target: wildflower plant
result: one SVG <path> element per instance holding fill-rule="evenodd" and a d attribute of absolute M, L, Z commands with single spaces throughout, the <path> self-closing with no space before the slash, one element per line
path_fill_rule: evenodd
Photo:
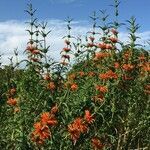
<path fill-rule="evenodd" d="M 58 62 L 54 61 L 48 54 L 50 47 L 47 42 L 48 36 L 52 31 L 47 29 L 48 25 L 47 22 L 40 23 L 35 16 L 35 11 L 30 3 L 26 12 L 30 15 L 28 34 L 29 32 L 29 40 L 25 49 L 25 53 L 28 59 L 19 62 L 18 58 L 15 65 L 11 59 L 11 64 L 0 69 L 0 73 L 2 78 L 0 82 L 0 133 L 0 149 L 40 149 L 65 150 L 76 149 L 86 150 L 90 149 L 99 150 L 147 149 L 150 149 L 150 130 L 149 126 L 150 122 L 150 113 L 149 109 L 150 105 L 150 70 L 149 51 L 145 50 L 143 46 L 138 44 L 138 38 L 136 34 L 139 28 L 135 18 L 133 16 L 128 22 L 129 40 L 126 44 L 119 39 L 119 29 L 122 24 L 118 21 L 120 1 L 114 0 L 115 19 L 111 22 L 108 21 L 108 16 L 104 10 L 100 11 L 100 16 L 95 11 L 91 17 L 93 24 L 92 29 L 86 33 L 84 41 L 81 37 L 76 37 L 72 36 L 71 27 L 72 19 L 68 18 L 67 21 L 68 34 L 63 36 L 64 42 L 64 47 L 60 50 L 61 60 Z M 27 62 L 24 68 L 18 68 L 23 61 Z M 16 58 L 19 52 L 15 51 Z M 73 64 L 70 59 L 74 60 Z"/>

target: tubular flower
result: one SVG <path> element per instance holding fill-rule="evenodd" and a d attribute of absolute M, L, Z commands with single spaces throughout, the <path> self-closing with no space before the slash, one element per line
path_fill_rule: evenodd
<path fill-rule="evenodd" d="M 68 55 L 62 55 L 62 59 L 63 58 L 70 60 L 70 56 Z"/>
<path fill-rule="evenodd" d="M 97 60 L 102 59 L 109 56 L 109 54 L 107 53 L 102 52 L 99 52 L 95 53 L 94 61 L 95 60 Z"/>
<path fill-rule="evenodd" d="M 144 63 L 143 67 L 142 67 L 144 71 L 150 72 L 150 63 L 148 62 L 146 63 Z"/>
<path fill-rule="evenodd" d="M 69 125 L 68 126 L 68 131 L 70 134 L 71 140 L 73 140 L 74 146 L 75 144 L 80 137 L 80 131 L 73 125 L 75 124 L 71 124 Z"/>
<path fill-rule="evenodd" d="M 64 47 L 63 50 L 65 52 L 70 52 L 72 50 L 70 48 L 66 47 Z"/>
<path fill-rule="evenodd" d="M 117 43 L 118 41 L 118 39 L 114 37 L 110 37 L 109 40 L 113 43 Z"/>
<path fill-rule="evenodd" d="M 107 73 L 101 73 L 103 74 L 99 74 L 99 78 L 105 80 L 109 79 L 109 75 L 108 77 Z"/>
<path fill-rule="evenodd" d="M 54 83 L 55 82 L 51 82 L 49 83 L 47 88 L 51 90 L 54 90 L 56 87 Z"/>
<path fill-rule="evenodd" d="M 106 73 L 111 80 L 113 77 L 113 79 L 117 79 L 118 77 L 118 75 L 111 70 L 110 70 Z"/>
<path fill-rule="evenodd" d="M 29 44 L 26 48 L 27 51 L 31 52 L 36 49 L 36 47 L 30 44 L 30 46 Z"/>
<path fill-rule="evenodd" d="M 57 123 L 57 121 L 54 115 L 49 113 L 50 112 L 44 112 L 41 116 L 41 123 L 44 125 L 55 126 Z"/>
<path fill-rule="evenodd" d="M 124 64 L 122 67 L 123 70 L 127 71 L 131 71 L 134 67 L 134 65 L 130 64 Z"/>
<path fill-rule="evenodd" d="M 106 86 L 97 85 L 96 88 L 97 91 L 104 93 L 108 92 L 108 90 Z"/>
<path fill-rule="evenodd" d="M 91 41 L 92 43 L 95 39 L 95 38 L 91 36 L 89 38 Z"/>
<path fill-rule="evenodd" d="M 91 77 L 95 76 L 95 72 L 90 72 L 89 71 L 88 76 Z"/>
<path fill-rule="evenodd" d="M 97 138 L 95 137 L 91 139 L 91 143 L 93 147 L 94 150 L 103 150 L 104 146 L 100 140 Z"/>
<path fill-rule="evenodd" d="M 81 71 L 79 72 L 78 72 L 80 76 L 81 77 L 82 77 L 86 74 L 82 71 Z"/>
<path fill-rule="evenodd" d="M 131 52 L 130 51 L 126 51 L 123 55 L 123 58 L 126 60 L 128 60 L 131 55 Z"/>
<path fill-rule="evenodd" d="M 81 133 L 83 133 L 87 132 L 88 128 L 85 123 L 84 123 L 82 118 L 79 117 L 77 118 L 72 122 L 74 123 L 69 124 L 68 127 L 68 131 L 70 134 L 72 141 L 73 139 L 74 145 L 76 142 L 80 137 Z"/>
<path fill-rule="evenodd" d="M 85 117 L 86 122 L 90 124 L 94 122 L 95 120 L 93 116 L 93 114 L 92 116 L 89 110 L 85 110 L 85 114 L 84 119 Z"/>
<path fill-rule="evenodd" d="M 99 78 L 104 80 L 111 79 L 117 79 L 118 77 L 118 75 L 111 70 L 110 70 L 105 73 L 103 73 L 99 75 Z"/>
<path fill-rule="evenodd" d="M 98 46 L 98 48 L 101 48 L 102 50 L 106 49 L 106 43 L 99 43 Z"/>
<path fill-rule="evenodd" d="M 31 134 L 31 137 L 32 141 L 37 143 L 38 144 L 42 144 L 45 142 L 43 141 L 51 137 L 51 133 L 48 127 L 49 126 L 44 125 L 43 126 L 41 122 L 38 122 L 34 124 L 34 130 Z"/>
<path fill-rule="evenodd" d="M 51 80 L 50 74 L 48 73 L 44 75 L 44 80 L 48 80 L 47 81 Z"/>
<path fill-rule="evenodd" d="M 38 54 L 40 54 L 40 51 L 38 50 L 33 50 L 31 53 L 35 55 Z"/>
<path fill-rule="evenodd" d="M 113 48 L 114 47 L 110 44 L 106 44 L 106 49 L 112 50 Z"/>
<path fill-rule="evenodd" d="M 78 89 L 78 85 L 75 83 L 73 83 L 70 88 L 71 88 L 72 91 L 76 91 Z"/>
<path fill-rule="evenodd" d="M 7 104 L 11 106 L 15 106 L 17 104 L 17 100 L 14 98 L 10 98 L 7 100 Z"/>
<path fill-rule="evenodd" d="M 117 62 L 114 63 L 114 68 L 117 69 L 120 67 L 120 64 Z"/>
<path fill-rule="evenodd" d="M 119 34 L 117 33 L 119 32 L 115 29 L 111 29 L 111 32 L 115 35 Z"/>
<path fill-rule="evenodd" d="M 94 47 L 96 45 L 92 43 L 88 43 L 87 46 L 88 47 Z"/>
<path fill-rule="evenodd" d="M 32 58 L 34 57 L 30 58 L 30 60 L 32 60 L 34 62 L 39 62 L 39 59 L 37 58 Z"/>

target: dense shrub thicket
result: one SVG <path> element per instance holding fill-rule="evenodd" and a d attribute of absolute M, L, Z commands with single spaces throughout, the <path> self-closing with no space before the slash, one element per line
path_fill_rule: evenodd
<path fill-rule="evenodd" d="M 146 150 L 150 149 L 150 96 L 150 59 L 149 51 L 145 50 L 143 46 L 137 44 L 137 38 L 136 33 L 139 27 L 136 23 L 136 19 L 133 17 L 128 21 L 129 41 L 127 45 L 118 38 L 119 32 L 119 28 L 122 24 L 118 22 L 118 11 L 119 1 L 115 0 L 114 8 L 116 20 L 109 24 L 107 21 L 108 16 L 105 11 L 101 11 L 101 17 L 97 17 L 95 12 L 91 17 L 93 21 L 93 26 L 91 31 L 87 31 L 85 43 L 81 38 L 74 38 L 71 34 L 71 25 L 72 19 L 67 19 L 68 34 L 64 38 L 65 45 L 61 52 L 61 62 L 56 62 L 48 56 L 49 45 L 47 45 L 47 39 L 50 31 L 47 31 L 47 22 L 39 23 L 35 15 L 35 11 L 29 3 L 27 12 L 30 16 L 29 28 L 28 32 L 30 37 L 25 52 L 29 59 L 0 68 L 0 77 L 1 75 L 0 85 L 0 150 L 34 150 L 39 149 L 44 150 L 88 150 L 92 149 L 97 150 L 129 150 L 131 149 Z M 26 62 L 25 68 L 20 68 L 19 65 L 23 62 Z M 98 18 L 102 19 L 100 25 L 96 22 Z M 69 62 L 74 54 L 73 65 Z M 16 50 L 15 55 L 18 55 Z"/>

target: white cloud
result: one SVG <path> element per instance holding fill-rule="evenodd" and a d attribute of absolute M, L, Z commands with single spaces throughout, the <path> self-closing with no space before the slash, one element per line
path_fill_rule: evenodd
<path fill-rule="evenodd" d="M 19 54 L 19 59 L 23 59 L 25 56 L 23 53 L 26 47 L 26 45 L 28 41 L 28 35 L 26 31 L 27 27 L 25 23 L 25 20 L 24 22 L 16 21 L 9 21 L 5 22 L 0 22 L 0 54 L 4 54 L 1 61 L 4 63 L 2 64 L 8 64 L 9 60 L 8 58 L 12 57 L 14 54 L 13 52 L 15 48 L 18 48 Z M 65 21 L 59 20 L 48 20 L 49 28 L 52 31 L 49 36 L 47 41 L 50 46 L 51 46 L 48 54 L 53 58 L 57 60 L 61 59 L 60 58 L 60 52 L 62 49 L 64 45 L 64 42 L 62 38 L 66 33 L 67 29 L 66 28 L 66 23 L 63 22 Z M 77 35 L 86 35 L 86 32 L 90 30 L 90 28 L 85 21 L 78 21 L 77 22 L 73 22 L 72 34 L 76 36 Z M 136 34 L 142 38 L 140 40 L 139 38 L 139 43 L 142 44 L 149 39 L 150 35 L 150 31 L 146 31 L 144 32 Z M 128 34 L 124 32 L 120 32 L 119 36 L 121 40 L 126 41 L 128 40 Z M 14 60 L 15 62 L 15 57 Z"/>

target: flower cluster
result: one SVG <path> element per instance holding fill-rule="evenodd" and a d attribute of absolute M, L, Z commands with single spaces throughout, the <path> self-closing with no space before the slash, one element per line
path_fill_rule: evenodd
<path fill-rule="evenodd" d="M 103 150 L 103 149 L 105 145 L 101 142 L 99 138 L 95 137 L 94 137 L 91 139 L 91 143 L 94 150 Z"/>
<path fill-rule="evenodd" d="M 105 73 L 103 73 L 99 74 L 99 78 L 104 80 L 113 79 L 117 79 L 118 77 L 118 75 L 114 72 L 111 70 L 109 70 Z"/>
<path fill-rule="evenodd" d="M 26 49 L 26 50 L 28 54 L 29 59 L 34 62 L 40 62 L 41 51 L 37 48 L 37 46 L 32 45 L 34 44 L 29 44 Z"/>
<path fill-rule="evenodd" d="M 75 145 L 77 141 L 80 137 L 80 135 L 88 132 L 89 128 L 89 126 L 87 126 L 95 121 L 93 114 L 92 116 L 89 110 L 85 110 L 85 113 L 84 118 L 80 117 L 76 118 L 72 123 L 68 125 L 68 131 L 70 135 L 72 142 L 73 140 L 74 145 Z"/>
<path fill-rule="evenodd" d="M 54 107 L 53 106 L 50 112 L 45 112 L 41 114 L 41 116 L 40 121 L 35 123 L 34 126 L 34 130 L 31 134 L 31 137 L 32 141 L 37 143 L 38 144 L 44 144 L 44 142 L 45 140 L 50 138 L 51 136 L 50 126 L 51 127 L 56 126 L 58 122 L 57 121 L 56 117 L 55 116 L 58 111 L 58 108 L 56 104 Z"/>

